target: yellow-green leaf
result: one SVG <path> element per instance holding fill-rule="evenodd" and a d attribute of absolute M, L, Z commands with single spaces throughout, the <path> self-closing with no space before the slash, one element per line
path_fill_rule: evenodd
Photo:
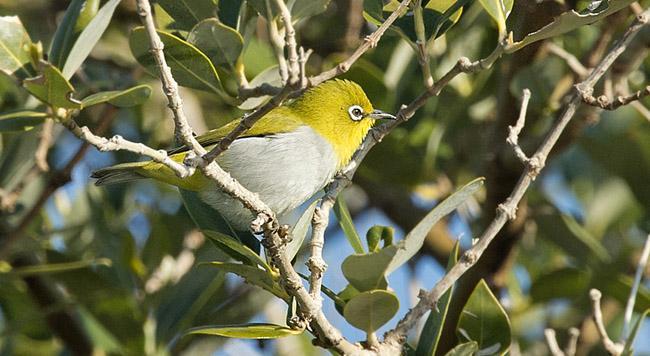
<path fill-rule="evenodd" d="M 33 72 L 28 66 L 30 62 L 30 55 L 29 48 L 32 43 L 30 38 L 19 18 L 16 16 L 4 16 L 0 18 L 0 70 L 10 75 L 14 74 L 20 78 L 24 78 L 32 76 Z"/>
<path fill-rule="evenodd" d="M 28 131 L 32 129 L 36 126 L 42 124 L 48 116 L 47 113 L 25 110 L 11 112 L 0 115 L 0 132 Z"/>
<path fill-rule="evenodd" d="M 274 339 L 294 335 L 298 335 L 304 332 L 304 330 L 298 329 L 292 329 L 281 325 L 262 323 L 252 323 L 250 324 L 227 325 L 219 326 L 202 326 L 190 329 L 186 333 L 186 335 L 212 335 L 232 338 L 249 339 Z"/>
<path fill-rule="evenodd" d="M 45 103 L 57 108 L 78 109 L 82 107 L 81 103 L 73 98 L 74 88 L 63 76 L 59 69 L 55 67 L 51 64 L 46 62 L 41 62 L 41 74 L 36 77 L 27 79 L 23 81 L 23 86 L 33 95 Z"/>

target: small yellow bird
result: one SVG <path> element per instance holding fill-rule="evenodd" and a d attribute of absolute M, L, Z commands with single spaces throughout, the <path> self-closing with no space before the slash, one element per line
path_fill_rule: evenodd
<path fill-rule="evenodd" d="M 323 83 L 306 91 L 299 97 L 285 106 L 275 108 L 256 122 L 251 129 L 235 140 L 230 147 L 217 158 L 217 163 L 249 190 L 258 194 L 263 201 L 281 217 L 303 203 L 320 190 L 332 179 L 337 171 L 347 164 L 374 123 L 376 119 L 396 119 L 393 115 L 374 109 L 361 87 L 352 81 L 335 79 Z M 246 231 L 254 216 L 242 204 L 222 191 L 198 170 L 193 176 L 183 179 L 176 176 L 172 170 L 160 163 L 147 161 L 121 164 L 99 170 L 93 173 L 97 185 L 120 183 L 142 178 L 152 178 L 188 190 L 197 192 L 200 199 L 218 211 L 236 229 Z M 197 137 L 199 143 L 209 149 L 230 132 L 238 124 L 237 120 Z M 175 161 L 182 162 L 187 152 L 186 146 L 169 151 Z"/>

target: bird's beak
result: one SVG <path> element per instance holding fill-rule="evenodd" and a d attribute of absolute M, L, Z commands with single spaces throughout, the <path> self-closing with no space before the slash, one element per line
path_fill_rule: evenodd
<path fill-rule="evenodd" d="M 396 120 L 396 116 L 392 115 L 393 114 L 386 113 L 380 110 L 373 110 L 368 116 L 373 119 L 381 119 Z"/>

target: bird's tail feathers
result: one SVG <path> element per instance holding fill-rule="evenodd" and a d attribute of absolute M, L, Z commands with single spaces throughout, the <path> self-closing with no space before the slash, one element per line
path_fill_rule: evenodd
<path fill-rule="evenodd" d="M 91 176 L 92 178 L 96 178 L 95 185 L 99 186 L 123 183 L 146 178 L 148 178 L 138 172 L 149 162 L 133 162 L 131 163 L 126 163 L 104 168 L 93 172 Z"/>

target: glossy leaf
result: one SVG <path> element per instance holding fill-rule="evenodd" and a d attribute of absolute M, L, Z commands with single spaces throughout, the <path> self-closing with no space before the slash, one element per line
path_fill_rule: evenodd
<path fill-rule="evenodd" d="M 333 210 L 346 237 L 348 241 L 354 250 L 358 254 L 363 254 L 364 251 L 361 240 L 355 228 L 349 211 L 345 202 L 342 197 L 339 197 L 336 202 L 334 206 Z"/>
<path fill-rule="evenodd" d="M 215 68 L 207 57 L 193 45 L 167 32 L 158 31 L 164 46 L 165 57 L 174 77 L 180 85 L 192 88 L 220 93 L 221 88 L 221 84 Z M 129 40 L 130 47 L 133 54 L 137 61 L 146 68 L 148 72 L 159 75 L 159 71 L 155 62 L 149 51 L 149 41 L 144 28 L 139 27 L 132 30 Z"/>
<path fill-rule="evenodd" d="M 399 301 L 395 294 L 391 292 L 383 290 L 372 290 L 358 294 L 347 302 L 344 308 L 344 317 L 353 326 L 368 333 L 374 332 L 390 320 L 397 312 L 399 308 Z"/>
<path fill-rule="evenodd" d="M 82 106 L 80 102 L 72 98 L 72 94 L 74 93 L 74 89 L 67 79 L 65 79 L 59 70 L 51 64 L 43 61 L 41 65 L 40 75 L 36 77 L 27 79 L 23 81 L 23 86 L 33 95 L 45 103 L 57 108 L 76 109 L 80 109 Z"/>
<path fill-rule="evenodd" d="M 545 39 L 558 36 L 583 26 L 591 24 L 620 10 L 628 6 L 634 1 L 632 0 L 622 0 L 610 1 L 604 0 L 605 6 L 600 6 L 598 11 L 594 12 L 580 13 L 573 10 L 566 12 L 562 14 L 549 24 L 534 32 L 528 34 L 522 40 L 511 45 L 506 48 L 506 53 L 512 53 L 532 43 Z"/>
<path fill-rule="evenodd" d="M 387 268 L 386 273 L 390 273 L 405 263 L 415 255 L 419 251 L 423 244 L 424 240 L 429 232 L 437 222 L 457 208 L 465 202 L 477 191 L 483 186 L 484 178 L 477 178 L 459 189 L 446 199 L 441 202 L 433 209 L 396 245 L 398 249 L 390 264 Z"/>
<path fill-rule="evenodd" d="M 151 88 L 147 85 L 140 85 L 125 90 L 100 92 L 89 96 L 83 99 L 82 102 L 83 107 L 87 107 L 107 102 L 118 107 L 130 107 L 137 106 L 145 102 L 151 96 Z"/>
<path fill-rule="evenodd" d="M 249 339 L 274 339 L 294 335 L 302 334 L 305 330 L 287 328 L 289 327 L 274 324 L 260 323 L 253 323 L 249 324 L 232 325 L 216 326 L 202 326 L 190 329 L 186 333 L 186 335 L 194 334 L 195 335 L 212 335 L 232 338 Z"/>
<path fill-rule="evenodd" d="M 212 17 L 216 15 L 217 5 L 216 0 L 159 0 L 158 2 L 163 9 L 176 21 L 175 27 L 180 29 L 189 30 L 202 20 Z"/>
<path fill-rule="evenodd" d="M 627 338 L 625 342 L 624 348 L 621 355 L 626 356 L 632 356 L 634 353 L 633 346 L 637 336 L 639 330 L 641 326 L 645 320 L 650 314 L 650 309 L 646 309 L 638 318 L 634 323 Z"/>
<path fill-rule="evenodd" d="M 304 241 L 312 221 L 314 211 L 320 200 L 316 200 L 310 204 L 300 217 L 296 223 L 292 227 L 290 235 L 292 239 L 287 245 L 285 252 L 289 260 L 293 260 L 299 251 Z"/>
<path fill-rule="evenodd" d="M 419 336 L 419 340 L 416 351 L 416 356 L 431 356 L 435 355 L 445 322 L 454 288 L 455 288 L 455 283 L 442 295 L 436 304 L 436 307 L 432 309 Z M 460 243 L 457 241 L 449 257 L 446 270 L 448 271 L 456 264 L 458 260 Z M 475 346 L 478 350 L 478 345 Z"/>
<path fill-rule="evenodd" d="M 51 63 L 60 68 L 63 66 L 72 47 L 81 30 L 76 25 L 80 14 L 84 7 L 86 0 L 72 0 L 65 13 L 61 22 L 58 26 L 54 35 L 49 52 L 48 59 Z"/>
<path fill-rule="evenodd" d="M 220 66 L 234 71 L 235 66 L 238 61 L 243 49 L 243 38 L 236 30 L 223 24 L 215 18 L 209 18 L 198 23 L 192 30 L 187 37 L 187 41 L 195 46 L 207 56 L 215 66 Z"/>
<path fill-rule="evenodd" d="M 388 275 L 386 271 L 397 252 L 397 247 L 392 245 L 377 252 L 362 254 L 354 254 L 347 257 L 343 262 L 341 266 L 342 271 L 346 279 L 358 290 L 363 292 L 374 289 L 387 289 L 387 282 L 385 276 Z"/>
<path fill-rule="evenodd" d="M 204 234 L 215 242 L 225 253 L 243 263 L 253 266 L 258 266 L 262 267 L 271 273 L 271 267 L 259 255 L 243 244 L 232 237 L 215 231 L 203 230 Z"/>
<path fill-rule="evenodd" d="M 289 297 L 286 293 L 274 279 L 270 272 L 256 267 L 236 263 L 216 262 L 210 262 L 206 264 L 216 268 L 222 271 L 235 274 L 242 278 L 244 278 L 246 282 L 264 289 L 281 299 L 288 301 Z"/>
<path fill-rule="evenodd" d="M 474 341 L 478 343 L 479 349 L 481 354 L 494 354 L 503 355 L 508 349 L 511 343 L 511 338 L 510 323 L 507 315 L 500 304 L 497 299 L 492 293 L 485 281 L 481 280 L 475 288 L 463 309 L 458 322 L 457 329 L 457 334 L 461 340 Z"/>
<path fill-rule="evenodd" d="M 72 47 L 63 67 L 62 71 L 63 75 L 66 79 L 70 79 L 85 60 L 101 37 L 108 26 L 115 10 L 119 4 L 121 0 L 109 0 L 97 13 L 83 30 Z"/>
<path fill-rule="evenodd" d="M 19 111 L 7 113 L 0 115 L 0 132 L 24 131 L 28 131 L 41 124 L 45 121 L 48 116 L 47 113 L 25 110 L 27 111 Z"/>
<path fill-rule="evenodd" d="M 499 33 L 503 36 L 505 36 L 507 32 L 506 25 L 506 20 L 512 9 L 513 4 L 513 0 L 479 0 L 479 2 L 484 9 L 497 24 Z"/>
<path fill-rule="evenodd" d="M 456 346 L 451 350 L 444 355 L 446 356 L 464 356 L 475 355 L 478 350 L 479 350 L 478 343 L 474 341 L 463 343 Z"/>
<path fill-rule="evenodd" d="M 30 62 L 30 58 L 29 47 L 32 42 L 21 21 L 17 16 L 4 16 L 0 18 L 0 71 L 4 72 L 10 75 L 13 74 L 20 78 L 30 77 L 34 74 L 28 66 Z"/>

